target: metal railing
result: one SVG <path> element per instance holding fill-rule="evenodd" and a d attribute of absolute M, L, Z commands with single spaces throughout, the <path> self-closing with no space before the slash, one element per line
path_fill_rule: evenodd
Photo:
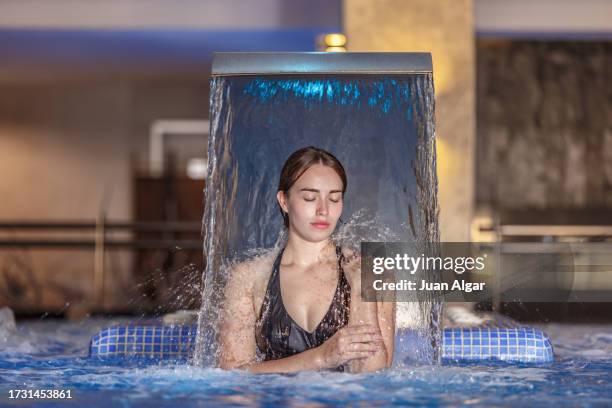
<path fill-rule="evenodd" d="M 60 248 L 94 250 L 94 274 L 93 281 L 96 305 L 104 305 L 105 257 L 106 251 L 120 249 L 151 250 L 157 249 L 161 250 L 178 248 L 186 250 L 202 250 L 202 239 L 174 239 L 174 235 L 180 233 L 201 233 L 201 223 L 197 222 L 110 222 L 102 215 L 94 221 L 76 221 L 72 220 L 56 221 L 22 221 L 0 222 L 0 250 L 12 248 L 60 249 Z M 109 233 L 119 231 L 134 233 L 162 233 L 173 238 L 143 239 L 118 239 L 109 237 Z M 57 232 L 65 234 L 78 232 L 89 234 L 89 237 L 69 238 L 50 238 L 43 235 Z M 25 232 L 29 234 L 36 232 L 39 236 L 20 238 L 1 236 L 13 233 L 21 234 Z"/>
<path fill-rule="evenodd" d="M 496 217 L 486 215 L 473 218 L 471 228 L 471 238 L 473 242 L 491 242 L 502 243 L 509 239 L 514 240 L 522 238 L 529 240 L 540 237 L 549 241 L 558 242 L 572 242 L 572 248 L 582 252 L 611 254 L 612 242 L 589 242 L 595 239 L 605 241 L 612 238 L 612 225 L 576 224 L 541 224 L 503 223 Z M 495 294 L 492 300 L 494 310 L 500 307 L 500 300 Z M 499 274 L 495 286 L 499 289 Z M 589 243 L 582 243 L 585 239 Z"/>

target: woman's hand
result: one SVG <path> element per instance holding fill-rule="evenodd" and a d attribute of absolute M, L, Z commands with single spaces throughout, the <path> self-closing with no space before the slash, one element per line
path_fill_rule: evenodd
<path fill-rule="evenodd" d="M 317 348 L 320 368 L 334 368 L 356 359 L 364 359 L 372 356 L 384 347 L 383 340 L 380 330 L 377 326 L 369 324 L 358 324 L 354 325 L 348 325 L 340 329 L 330 338 Z"/>

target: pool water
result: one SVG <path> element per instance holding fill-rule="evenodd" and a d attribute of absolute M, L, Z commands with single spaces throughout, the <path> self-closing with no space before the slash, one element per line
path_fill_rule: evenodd
<path fill-rule="evenodd" d="M 61 406 L 65 405 L 95 407 L 124 406 L 166 406 L 170 407 L 213 406 L 250 407 L 281 406 L 308 407 L 353 405 L 368 406 L 416 405 L 421 406 L 529 406 L 533 405 L 578 406 L 608 406 L 612 401 L 612 325 L 566 325 L 554 324 L 538 326 L 551 336 L 557 361 L 543 365 L 522 365 L 499 363 L 433 366 L 421 365 L 377 373 L 356 375 L 328 372 L 306 372 L 289 375 L 255 375 L 243 372 L 192 367 L 184 363 L 149 363 L 142 361 L 98 360 L 87 357 L 89 338 L 102 328 L 114 324 L 127 323 L 125 319 L 89 319 L 78 323 L 44 319 L 19 323 L 16 330 L 0 332 L 0 406 L 27 405 Z M 70 390 L 72 399 L 10 399 L 10 390 Z"/>

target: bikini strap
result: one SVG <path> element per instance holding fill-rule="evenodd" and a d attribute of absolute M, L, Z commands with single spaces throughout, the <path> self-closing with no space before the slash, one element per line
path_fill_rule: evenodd
<path fill-rule="evenodd" d="M 280 287 L 278 279 L 279 271 L 279 267 L 283 252 L 284 252 L 284 247 L 279 252 L 273 264 L 272 271 L 267 283 L 266 290 L 260 311 L 258 319 L 259 322 L 262 318 L 264 313 L 264 309 L 268 309 L 270 300 L 270 292 L 275 284 L 278 290 L 280 290 Z"/>
<path fill-rule="evenodd" d="M 342 267 L 342 261 L 344 257 L 341 246 L 337 245 L 336 246 L 336 252 L 338 259 L 338 268 L 340 272 L 339 280 L 346 280 L 346 279 L 343 268 Z"/>
<path fill-rule="evenodd" d="M 272 285 L 275 285 L 277 290 L 280 290 L 280 282 L 279 278 L 280 272 L 279 273 L 280 267 L 280 265 L 283 253 L 285 248 L 282 248 L 279 252 L 275 260 L 273 267 L 272 273 L 269 279 L 267 291 L 269 291 Z"/>

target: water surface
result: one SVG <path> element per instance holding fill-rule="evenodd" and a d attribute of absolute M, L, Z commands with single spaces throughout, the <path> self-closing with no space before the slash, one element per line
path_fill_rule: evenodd
<path fill-rule="evenodd" d="M 370 374 L 358 374 L 306 372 L 289 375 L 256 375 L 243 372 L 190 366 L 183 362 L 152 363 L 143 361 L 100 360 L 87 358 L 88 339 L 100 328 L 122 321 L 98 319 L 76 323 L 48 320 L 20 323 L 16 332 L 0 334 L 0 405 L 31 405 L 40 400 L 17 401 L 8 399 L 8 389 L 70 389 L 74 398 L 70 401 L 45 401 L 45 405 L 51 406 L 71 403 L 75 406 L 101 407 L 116 406 L 132 407 L 147 406 L 189 407 L 202 406 L 260 407 L 275 406 L 313 407 L 354 405 L 371 406 L 417 405 L 432 406 L 530 406 L 534 405 L 577 406 L 608 406 L 612 396 L 612 325 L 552 325 L 540 326 L 551 336 L 556 355 L 556 362 L 543 365 L 515 365 L 500 363 L 437 366 L 421 365 Z"/>

